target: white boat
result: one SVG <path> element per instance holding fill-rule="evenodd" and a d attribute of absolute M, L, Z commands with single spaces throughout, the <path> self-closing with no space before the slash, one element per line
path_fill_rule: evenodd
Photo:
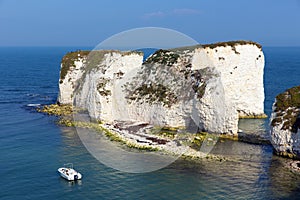
<path fill-rule="evenodd" d="M 82 177 L 82 175 L 74 169 L 73 168 L 73 164 L 71 163 L 67 163 L 69 164 L 64 164 L 64 167 L 59 168 L 58 171 L 60 173 L 61 177 L 62 177 L 69 181 L 80 180 Z"/>

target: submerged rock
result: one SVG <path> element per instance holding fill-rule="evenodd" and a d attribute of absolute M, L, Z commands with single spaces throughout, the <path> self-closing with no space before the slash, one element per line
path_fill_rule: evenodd
<path fill-rule="evenodd" d="M 115 121 L 138 121 L 160 126 L 181 127 L 191 126 L 194 122 L 197 128 L 194 132 L 203 131 L 236 135 L 238 131 L 238 123 L 239 117 L 257 117 L 264 116 L 263 104 L 264 100 L 263 74 L 264 62 L 264 56 L 260 45 L 246 41 L 231 42 L 164 50 L 158 50 L 143 62 L 143 54 L 139 52 L 101 51 L 80 51 L 67 54 L 62 60 L 58 102 L 62 104 L 72 104 L 87 110 L 91 118 L 111 123 Z"/>
<path fill-rule="evenodd" d="M 300 85 L 289 89 L 282 93 L 276 96 L 275 102 L 273 105 L 273 111 L 270 119 L 271 135 L 271 141 L 275 150 L 275 153 L 282 156 L 293 158 L 300 158 L 300 130 L 299 132 L 300 124 Z"/>
<path fill-rule="evenodd" d="M 74 114 L 76 112 L 76 108 L 75 110 L 72 105 L 68 104 L 59 105 L 57 104 L 49 104 L 51 105 L 46 105 L 39 108 L 37 108 L 38 113 L 39 112 L 46 113 L 50 115 L 61 116 L 68 116 Z"/>

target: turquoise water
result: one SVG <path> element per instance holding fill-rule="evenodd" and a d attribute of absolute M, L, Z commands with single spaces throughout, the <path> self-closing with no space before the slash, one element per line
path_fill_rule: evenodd
<path fill-rule="evenodd" d="M 33 103 L 46 104 L 55 102 L 58 90 L 59 64 L 63 55 L 76 48 L 50 47 L 20 48 L 12 47 L 10 48 L 0 48 L 0 166 L 0 199 L 160 199 L 296 199 L 300 194 L 300 176 L 287 170 L 283 165 L 286 160 L 272 155 L 272 147 L 268 145 L 257 145 L 228 141 L 219 141 L 212 153 L 219 154 L 226 154 L 232 161 L 191 161 L 179 160 L 165 168 L 154 172 L 142 174 L 133 174 L 121 172 L 107 167 L 99 162 L 87 152 L 73 128 L 61 127 L 55 124 L 55 118 L 35 112 L 33 108 L 26 105 Z M 299 84 L 300 70 L 300 48 L 265 48 L 266 62 L 265 73 L 266 113 L 270 113 L 271 105 L 276 94 L 288 88 Z M 83 180 L 74 183 L 65 181 L 56 172 L 57 168 L 70 161 L 83 175 Z M 243 125 L 252 123 L 243 120 Z M 260 120 L 257 124 L 264 124 L 264 120 Z M 257 129 L 263 133 L 265 130 Z"/>

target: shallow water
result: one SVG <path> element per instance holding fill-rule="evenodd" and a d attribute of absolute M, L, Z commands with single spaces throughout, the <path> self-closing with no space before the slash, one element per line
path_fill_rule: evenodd
<path fill-rule="evenodd" d="M 205 160 L 195 161 L 179 160 L 164 169 L 148 173 L 138 174 L 124 173 L 107 167 L 91 156 L 81 143 L 75 129 L 62 127 L 55 124 L 55 118 L 35 112 L 32 106 L 26 106 L 30 104 L 47 104 L 55 102 L 58 90 L 57 85 L 59 74 L 59 64 L 62 57 L 66 52 L 75 48 L 50 48 L 45 47 L 41 48 L 0 48 L 0 128 L 0 184 L 0 199 L 296 199 L 300 194 L 300 176 L 291 172 L 285 168 L 286 159 L 280 158 L 272 155 L 272 147 L 268 145 L 257 145 L 223 140 L 218 142 L 212 153 L 217 154 L 227 155 L 230 161 L 219 161 Z M 266 64 L 265 72 L 266 112 L 270 113 L 271 105 L 276 94 L 292 86 L 299 84 L 300 48 L 265 48 Z M 65 181 L 56 172 L 57 168 L 70 161 L 83 175 L 83 180 L 74 183 Z M 265 121 L 252 122 L 242 121 L 243 130 L 253 132 L 253 134 L 266 134 L 266 130 L 262 128 Z"/>

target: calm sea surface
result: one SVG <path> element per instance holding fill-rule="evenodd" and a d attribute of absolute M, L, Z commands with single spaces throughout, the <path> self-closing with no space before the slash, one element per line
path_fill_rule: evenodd
<path fill-rule="evenodd" d="M 272 155 L 272 147 L 268 145 L 257 145 L 228 141 L 221 141 L 214 147 L 213 154 L 225 154 L 233 161 L 199 161 L 195 162 L 180 160 L 163 169 L 154 172 L 142 174 L 133 174 L 121 172 L 107 167 L 91 156 L 82 144 L 74 128 L 61 127 L 55 124 L 55 117 L 50 117 L 36 112 L 27 104 L 45 104 L 54 103 L 57 97 L 60 62 L 64 54 L 77 48 L 48 47 L 22 48 L 13 47 L 9 48 L 1 48 L 0 49 L 0 199 L 127 199 L 247 199 L 295 199 L 300 197 L 300 176 L 289 171 L 283 166 L 286 160 Z M 264 48 L 266 58 L 265 75 L 265 112 L 270 115 L 272 102 L 277 94 L 292 86 L 300 85 L 300 48 L 277 48 Z M 74 183 L 68 182 L 61 178 L 56 171 L 60 166 L 71 161 L 84 176 L 82 180 Z M 265 134 L 264 120 L 249 121 L 244 119 L 240 124 L 243 129 L 254 134 Z"/>

